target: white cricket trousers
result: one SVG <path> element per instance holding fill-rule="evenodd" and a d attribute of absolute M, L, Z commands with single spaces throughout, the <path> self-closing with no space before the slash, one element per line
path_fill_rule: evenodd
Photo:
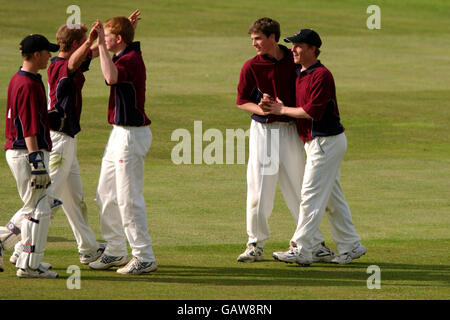
<path fill-rule="evenodd" d="M 100 226 L 103 237 L 107 243 L 105 254 L 113 256 L 127 256 L 127 239 L 132 251 L 132 255 L 145 262 L 155 261 L 151 238 L 148 232 L 146 205 L 143 195 L 144 164 L 146 155 L 150 147 L 152 139 L 152 134 L 149 127 L 126 127 L 114 125 L 109 138 L 102 161 L 100 176 L 97 191 L 97 200 L 100 210 Z"/>
<path fill-rule="evenodd" d="M 15 179 L 19 195 L 24 204 L 23 207 L 18 210 L 10 220 L 15 225 L 20 228 L 26 214 L 31 214 L 34 210 L 36 205 L 36 201 L 45 194 L 46 189 L 32 191 L 30 184 L 31 169 L 27 159 L 28 151 L 25 149 L 11 149 L 6 151 L 6 159 L 12 174 Z M 45 150 L 41 150 L 44 155 L 44 164 L 48 169 L 49 157 L 49 153 Z"/>
<path fill-rule="evenodd" d="M 94 233 L 90 227 L 88 221 L 87 208 L 83 198 L 83 192 L 79 164 L 77 158 L 77 139 L 60 132 L 51 131 L 51 137 L 53 145 L 50 155 L 49 166 L 49 172 L 52 183 L 49 188 L 49 193 L 63 202 L 62 208 L 67 217 L 77 243 L 79 253 L 84 254 L 90 254 L 94 253 L 98 250 L 99 246 Z"/>
<path fill-rule="evenodd" d="M 17 267 L 24 268 L 30 267 L 37 268 L 42 260 L 48 232 L 48 227 L 50 215 L 50 201 L 47 197 L 48 189 L 32 189 L 30 185 L 31 170 L 27 158 L 28 150 L 24 149 L 8 149 L 6 153 L 7 162 L 16 181 L 17 189 L 20 197 L 24 204 L 13 216 L 9 222 L 21 230 L 22 237 L 21 241 L 16 244 L 17 251 L 21 255 L 17 262 Z M 28 246 L 33 245 L 40 248 L 33 259 L 33 264 L 29 259 L 30 253 L 23 252 L 23 247 Z M 0 239 L 11 233 L 7 228 L 2 226 L 0 229 Z M 49 159 L 49 153 L 45 150 L 41 150 L 44 156 L 44 164 L 48 169 Z M 38 221 L 42 219 L 40 228 L 35 222 L 25 218 L 28 216 Z M 36 230 L 35 232 L 29 232 L 33 227 L 33 223 Z M 25 236 L 23 234 L 25 229 L 28 229 Z M 45 205 L 44 201 L 49 201 Z M 38 209 L 39 202 L 41 204 Z"/>
<path fill-rule="evenodd" d="M 269 226 L 268 221 L 273 209 L 274 199 L 278 181 L 285 201 L 294 219 L 295 224 L 297 224 L 299 211 L 301 190 L 305 164 L 305 157 L 302 142 L 298 134 L 295 122 L 285 122 L 263 123 L 252 120 L 250 129 L 249 148 L 249 155 L 247 171 L 247 194 L 246 215 L 248 240 L 247 244 L 256 243 L 258 247 L 263 247 L 269 236 Z M 318 245 L 323 241 L 323 235 L 318 231 L 314 236 L 313 242 Z"/>
<path fill-rule="evenodd" d="M 9 222 L 14 224 L 16 227 L 20 229 L 26 214 L 31 214 L 34 210 L 36 205 L 36 201 L 45 193 L 45 189 L 33 193 L 30 184 L 30 178 L 31 172 L 27 157 L 28 151 L 24 149 L 11 149 L 6 151 L 6 159 L 10 169 L 16 182 L 18 192 L 21 199 L 24 204 L 23 207 L 18 210 L 9 221 Z M 6 227 L 2 226 L 0 228 L 0 239 L 10 234 L 10 232 Z M 46 150 L 42 150 L 44 155 L 44 163 L 47 169 L 48 167 L 49 159 L 49 155 Z"/>
<path fill-rule="evenodd" d="M 312 253 L 314 244 L 311 239 L 319 227 L 324 212 L 328 204 L 327 212 L 330 222 L 331 233 L 339 253 L 344 253 L 350 251 L 360 242 L 360 238 L 356 233 L 351 214 L 340 185 L 340 176 L 339 169 L 347 147 L 346 135 L 342 133 L 338 135 L 326 137 L 316 137 L 312 140 L 305 143 L 306 157 L 307 158 L 301 194 L 301 201 L 299 217 L 297 228 L 295 233 L 291 240 L 296 243 L 302 254 L 307 258 L 312 259 Z"/>

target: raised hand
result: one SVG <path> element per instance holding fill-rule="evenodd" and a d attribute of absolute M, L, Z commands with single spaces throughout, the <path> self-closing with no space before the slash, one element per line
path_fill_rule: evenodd
<path fill-rule="evenodd" d="M 137 27 L 138 21 L 142 19 L 139 17 L 141 14 L 141 12 L 137 9 L 130 15 L 128 19 L 129 19 L 132 24 L 134 29 L 138 28 Z"/>
<path fill-rule="evenodd" d="M 97 20 L 97 21 L 92 24 L 92 27 L 90 31 L 88 39 L 91 43 L 95 41 L 97 39 L 98 35 L 98 33 L 96 29 L 100 21 Z"/>
<path fill-rule="evenodd" d="M 93 30 L 95 30 L 98 36 L 98 45 L 106 43 L 105 42 L 105 38 L 104 31 L 102 23 L 98 20 L 95 20 L 97 21 L 93 23 Z"/>

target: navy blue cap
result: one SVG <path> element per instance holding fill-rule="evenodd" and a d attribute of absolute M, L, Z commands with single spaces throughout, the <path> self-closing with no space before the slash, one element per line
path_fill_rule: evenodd
<path fill-rule="evenodd" d="M 51 52 L 55 52 L 59 50 L 60 46 L 57 44 L 53 44 L 49 42 L 47 38 L 42 35 L 38 34 L 31 34 L 23 39 L 20 44 L 19 46 L 21 53 L 33 53 L 38 51 L 47 50 Z"/>
<path fill-rule="evenodd" d="M 301 30 L 294 35 L 295 36 L 285 38 L 284 41 L 290 43 L 305 43 L 316 46 L 316 47 L 320 48 L 322 42 L 319 35 L 314 30 L 310 29 L 301 29 Z"/>

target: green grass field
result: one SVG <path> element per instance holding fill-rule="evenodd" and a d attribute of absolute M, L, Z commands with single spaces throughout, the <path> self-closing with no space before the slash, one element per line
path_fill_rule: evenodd
<path fill-rule="evenodd" d="M 97 18 L 101 20 L 118 15 L 127 15 L 138 7 L 143 15 L 135 37 L 141 44 L 147 69 L 147 110 L 152 122 L 153 142 L 146 162 L 144 195 L 147 202 L 149 225 L 159 269 L 155 274 L 141 276 L 122 276 L 113 271 L 94 271 L 81 265 L 81 290 L 69 290 L 66 285 L 68 266 L 79 264 L 75 240 L 64 213 L 60 210 L 50 225 L 45 261 L 52 263 L 60 278 L 55 280 L 17 279 L 14 266 L 7 263 L 11 251 L 5 254 L 6 269 L 0 276 L 0 299 L 164 299 L 173 300 L 196 299 L 272 299 L 293 300 L 316 299 L 450 299 L 450 134 L 450 46 L 448 17 L 450 4 L 447 0 L 377 1 L 347 0 L 343 1 L 239 0 L 145 1 L 27 1 L 15 2 L 0 0 L 1 59 L 0 70 L 0 145 L 4 144 L 5 105 L 8 82 L 21 64 L 17 43 L 28 33 L 42 33 L 54 42 L 57 28 L 69 17 L 65 9 L 74 3 L 81 7 L 81 20 L 88 25 Z M 324 43 L 320 59 L 333 73 L 336 82 L 339 105 L 349 144 L 341 170 L 341 180 L 357 231 L 368 250 L 367 254 L 350 265 L 315 264 L 307 269 L 275 262 L 271 257 L 272 250 L 286 249 L 295 227 L 279 190 L 271 220 L 271 236 L 265 248 L 266 260 L 255 264 L 238 264 L 235 259 L 245 248 L 246 165 L 174 165 L 171 160 L 171 150 L 178 143 L 171 141 L 172 131 L 183 127 L 193 133 L 194 120 L 202 121 L 203 131 L 214 127 L 224 134 L 226 129 L 249 129 L 250 117 L 235 106 L 236 85 L 243 62 L 256 55 L 246 31 L 251 22 L 263 16 L 269 16 L 281 22 L 282 36 L 290 36 L 302 27 L 312 27 L 318 31 Z M 102 156 L 110 129 L 105 117 L 109 92 L 101 75 L 99 61 L 95 60 L 86 76 L 81 132 L 78 136 L 78 155 L 91 226 L 100 240 L 98 209 L 94 200 Z M 0 162 L 1 224 L 5 224 L 22 204 L 2 150 Z M 370 30 L 366 27 L 367 7 L 375 3 L 381 7 L 381 30 Z M 368 290 L 366 268 L 375 264 L 381 268 L 381 289 Z M 327 221 L 324 217 L 321 227 L 328 245 L 334 248 Z"/>

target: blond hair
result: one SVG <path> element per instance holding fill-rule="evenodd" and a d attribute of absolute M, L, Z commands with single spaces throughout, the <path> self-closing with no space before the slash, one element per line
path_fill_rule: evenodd
<path fill-rule="evenodd" d="M 80 41 L 85 35 L 87 31 L 87 27 L 83 24 L 79 25 L 78 28 L 69 28 L 66 23 L 58 29 L 56 36 L 57 41 L 60 46 L 60 51 L 66 52 L 70 51 L 71 48 L 74 41 Z"/>

